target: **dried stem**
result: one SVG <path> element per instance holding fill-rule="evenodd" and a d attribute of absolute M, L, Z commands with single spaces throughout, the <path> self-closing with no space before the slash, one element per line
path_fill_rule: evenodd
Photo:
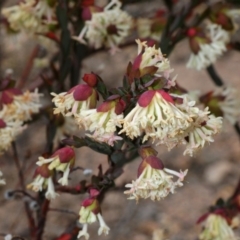
<path fill-rule="evenodd" d="M 19 160 L 18 154 L 15 142 L 14 143 L 13 141 L 12 146 L 14 157 L 14 161 L 18 172 L 19 182 L 20 180 L 20 184 L 22 191 L 26 192 L 24 191 L 26 190 L 24 177 Z M 31 211 L 29 207 L 28 203 L 24 202 L 24 205 L 26 214 L 28 221 L 30 233 L 31 237 L 34 238 L 35 234 L 35 222 Z"/>
<path fill-rule="evenodd" d="M 40 46 L 38 45 L 36 46 L 35 46 L 31 53 L 31 54 L 23 71 L 20 79 L 18 83 L 18 87 L 21 89 L 24 85 L 25 84 L 32 69 L 34 60 L 36 57 L 40 49 Z"/>

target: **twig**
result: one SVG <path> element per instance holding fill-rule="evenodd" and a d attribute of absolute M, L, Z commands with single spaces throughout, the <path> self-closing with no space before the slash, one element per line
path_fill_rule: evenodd
<path fill-rule="evenodd" d="M 25 84 L 32 69 L 34 60 L 36 57 L 40 49 L 40 46 L 38 45 L 36 46 L 35 46 L 31 53 L 31 54 L 23 71 L 20 79 L 18 83 L 18 88 L 20 88 L 21 89 L 24 85 Z"/>
<path fill-rule="evenodd" d="M 25 184 L 24 176 L 21 168 L 19 160 L 16 145 L 14 141 L 12 144 L 12 147 L 14 156 L 14 160 L 16 167 L 18 171 L 18 174 L 21 187 L 24 192 L 25 192 L 26 189 Z M 28 203 L 25 202 L 24 204 L 26 213 L 28 220 L 29 228 L 31 237 L 34 238 L 35 234 L 35 222 L 31 211 L 29 207 Z"/>
<path fill-rule="evenodd" d="M 73 215 L 78 217 L 79 215 L 76 213 L 72 211 L 65 209 L 51 208 L 49 208 L 49 211 L 52 211 L 64 213 Z"/>
<path fill-rule="evenodd" d="M 209 65 L 211 66 L 207 67 L 207 71 L 209 75 L 215 84 L 215 85 L 219 86 L 223 86 L 224 84 L 223 80 L 222 80 L 215 70 L 213 65 Z"/>

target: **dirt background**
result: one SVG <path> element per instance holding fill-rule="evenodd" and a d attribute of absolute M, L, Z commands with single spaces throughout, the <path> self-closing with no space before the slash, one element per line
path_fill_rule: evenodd
<path fill-rule="evenodd" d="M 205 213 L 208 207 L 220 197 L 225 198 L 232 194 L 239 178 L 240 150 L 239 139 L 233 128 L 228 123 L 224 123 L 222 133 L 215 137 L 215 142 L 207 146 L 194 158 L 183 156 L 183 148 L 176 148 L 169 153 L 165 147 L 158 147 L 159 156 L 167 167 L 177 170 L 189 169 L 184 186 L 178 189 L 176 193 L 159 202 L 153 202 L 149 200 L 142 200 L 137 204 L 133 201 L 127 200 L 123 193 L 114 191 L 108 193 L 102 205 L 103 216 L 111 230 L 108 236 L 97 236 L 98 225 L 94 224 L 90 226 L 91 239 L 108 240 L 147 240 L 152 239 L 152 231 L 161 230 L 163 234 L 157 240 L 195 240 L 201 228 L 195 224 L 198 217 Z M 27 228 L 22 199 L 4 200 L 4 193 L 9 190 L 19 188 L 17 173 L 13 163 L 13 154 L 10 149 L 1 157 L 0 167 L 8 184 L 0 188 L 0 234 L 10 233 L 14 235 L 26 236 Z M 104 80 L 110 87 L 119 86 L 127 63 L 136 56 L 137 47 L 132 45 L 114 56 L 110 56 L 107 52 L 102 52 L 84 61 L 82 73 L 87 73 L 91 71 L 98 72 Z M 17 144 L 21 162 L 27 166 L 25 171 L 26 183 L 30 183 L 32 174 L 37 158 L 44 151 L 46 119 L 42 118 L 29 127 L 17 140 Z M 190 54 L 187 41 L 179 43 L 169 58 L 174 71 L 178 76 L 177 80 L 180 85 L 190 90 L 200 90 L 204 92 L 215 87 L 205 71 L 187 70 L 185 66 Z M 3 30 L 1 37 L 3 54 L 2 71 L 8 68 L 13 68 L 16 79 L 20 76 L 26 63 L 26 60 L 36 43 L 34 39 L 26 35 L 6 37 Z M 232 51 L 226 53 L 215 65 L 218 72 L 228 84 L 240 90 L 240 59 L 238 53 Z M 48 240 L 60 235 L 69 227 L 69 223 L 77 222 L 76 215 L 58 212 L 49 211 L 48 218 L 44 235 L 44 239 Z M 97 166 L 102 163 L 104 170 L 107 169 L 107 160 L 105 156 L 94 152 L 86 148 L 76 149 L 78 155 L 76 165 L 92 169 L 93 173 L 97 173 Z M 51 202 L 51 208 L 61 208 L 78 213 L 81 201 L 88 195 L 71 196 L 63 194 Z M 124 167 L 124 173 L 116 182 L 117 186 L 122 186 L 124 182 L 129 182 L 136 177 L 136 172 L 140 159 L 136 160 Z M 156 2 L 152 5 L 146 4 L 139 5 L 139 12 L 129 9 L 136 15 L 152 13 L 156 7 L 161 7 L 160 3 Z M 82 171 L 78 171 L 71 175 L 70 185 L 84 178 Z M 34 80 L 38 70 L 31 74 L 28 85 Z M 45 102 L 50 98 L 45 96 Z"/>

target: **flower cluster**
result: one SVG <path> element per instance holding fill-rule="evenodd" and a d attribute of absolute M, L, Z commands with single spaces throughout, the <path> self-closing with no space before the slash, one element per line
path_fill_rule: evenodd
<path fill-rule="evenodd" d="M 157 41 L 159 41 L 160 38 L 163 30 L 166 23 L 165 11 L 161 10 L 159 10 L 153 18 L 138 18 L 136 23 L 137 25 L 137 29 L 139 38 L 142 39 L 147 39 Z"/>
<path fill-rule="evenodd" d="M 194 68 L 200 70 L 205 68 L 212 64 L 227 50 L 226 43 L 229 42 L 229 35 L 219 25 L 212 23 L 207 23 L 205 30 L 201 28 L 190 28 L 188 31 L 189 42 L 192 53 L 188 62 L 187 65 L 188 68 Z"/>
<path fill-rule="evenodd" d="M 200 97 L 200 102 L 202 102 L 205 106 L 209 107 L 209 110 L 216 116 L 221 116 L 233 125 L 240 119 L 240 107 L 239 109 L 240 104 L 240 100 L 237 94 L 237 93 L 236 89 L 229 87 L 222 87 L 220 88 L 219 88 L 214 91 L 209 92 L 204 95 Z"/>
<path fill-rule="evenodd" d="M 111 49 L 113 53 L 117 50 L 117 46 L 127 37 L 131 28 L 133 24 L 132 19 L 126 12 L 121 10 L 121 2 L 117 0 L 112 0 L 103 10 L 98 7 L 89 7 L 89 9 L 84 9 L 84 13 L 85 13 L 83 17 L 86 19 L 84 28 L 83 28 L 78 37 L 72 37 L 76 40 L 84 44 L 87 44 L 92 47 L 96 49 L 100 48 L 104 46 Z"/>
<path fill-rule="evenodd" d="M 55 191 L 52 177 L 55 169 L 58 172 L 62 172 L 63 176 L 57 182 L 63 186 L 69 185 L 68 184 L 68 179 L 70 172 L 70 171 L 73 167 L 75 163 L 75 155 L 74 150 L 70 147 L 65 147 L 58 150 L 52 155 L 49 158 L 39 157 L 39 161 L 36 163 L 39 167 L 35 170 L 34 179 L 32 183 L 28 185 L 28 188 L 32 189 L 34 191 L 42 191 L 42 190 L 47 188 L 47 192 L 45 194 L 46 198 L 50 200 L 50 199 L 54 199 L 58 195 Z"/>
<path fill-rule="evenodd" d="M 21 133 L 26 126 L 24 122 L 31 120 L 33 114 L 38 113 L 41 106 L 40 101 L 41 94 L 39 94 L 37 88 L 34 93 L 29 91 L 23 92 L 21 90 L 14 88 L 10 88 L 12 89 L 7 89 L 1 92 L 1 97 L 0 101 L 2 106 L 2 110 L 0 112 L 0 138 L 1 140 L 0 153 L 8 149 L 12 141 L 14 141 L 17 135 Z"/>
<path fill-rule="evenodd" d="M 3 16 L 6 18 L 9 23 L 11 29 L 15 31 L 25 31 L 28 33 L 43 33 L 48 31 L 51 24 L 55 24 L 55 9 L 57 1 L 39 0 L 40 1 L 32 0 L 24 0 L 17 5 L 11 6 L 13 7 L 4 8 L 2 11 Z"/>
<path fill-rule="evenodd" d="M 210 213 L 204 222 L 204 228 L 202 232 L 199 236 L 199 239 L 202 240 L 236 240 L 238 239 L 235 235 L 232 228 L 229 225 L 226 219 L 222 215 L 213 213 Z"/>
<path fill-rule="evenodd" d="M 150 154 L 145 155 L 147 154 L 143 154 L 144 157 L 138 169 L 138 178 L 130 184 L 127 184 L 126 187 L 131 189 L 124 192 L 126 194 L 130 196 L 129 199 L 135 199 L 137 202 L 141 198 L 145 199 L 149 198 L 154 201 L 157 200 L 159 201 L 169 195 L 169 193 L 174 193 L 176 187 L 180 187 L 183 186 L 183 181 L 188 171 L 188 170 L 178 172 L 165 168 L 161 160 L 154 155 Z M 177 181 L 173 182 L 173 175 L 178 177 Z M 149 152 L 149 149 L 144 150 Z"/>
<path fill-rule="evenodd" d="M 99 192 L 95 189 L 90 189 L 90 197 L 86 199 L 82 202 L 82 205 L 79 214 L 80 215 L 79 222 L 84 225 L 83 226 L 81 231 L 79 231 L 78 238 L 85 237 L 86 240 L 89 239 L 89 235 L 87 229 L 89 224 L 96 222 L 98 219 L 100 226 L 98 230 L 98 235 L 101 235 L 103 232 L 106 236 L 108 234 L 110 229 L 109 228 L 106 224 L 101 214 L 101 210 L 100 205 L 97 199 L 98 194 L 99 196 Z"/>

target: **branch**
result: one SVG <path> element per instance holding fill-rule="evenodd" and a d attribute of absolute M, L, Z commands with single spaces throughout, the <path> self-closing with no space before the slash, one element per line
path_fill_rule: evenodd
<path fill-rule="evenodd" d="M 213 65 L 209 65 L 211 66 L 207 67 L 207 71 L 210 77 L 213 81 L 215 84 L 216 85 L 220 87 L 224 85 L 224 83 L 220 76 L 219 76 L 215 70 Z"/>
<path fill-rule="evenodd" d="M 18 172 L 18 175 L 21 187 L 23 192 L 26 192 L 25 182 L 24 177 L 20 164 L 18 156 L 18 154 L 15 142 L 13 142 L 12 145 L 13 153 L 14 157 L 14 161 Z M 35 226 L 35 222 L 31 211 L 29 207 L 28 203 L 25 202 L 24 204 L 25 210 L 27 216 L 29 227 L 31 238 L 33 239 L 35 235 L 35 231 L 36 227 Z"/>

